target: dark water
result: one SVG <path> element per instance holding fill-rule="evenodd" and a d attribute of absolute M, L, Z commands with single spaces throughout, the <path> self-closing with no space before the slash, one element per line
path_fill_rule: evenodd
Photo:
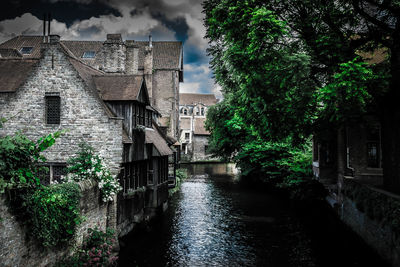
<path fill-rule="evenodd" d="M 301 216 L 284 200 L 276 195 L 268 194 L 256 188 L 249 188 L 242 185 L 232 165 L 220 164 L 207 165 L 186 165 L 191 177 L 182 184 L 181 190 L 172 197 L 168 210 L 155 222 L 130 236 L 125 240 L 126 246 L 121 249 L 119 266 L 268 266 L 273 267 L 286 266 L 385 266 L 378 257 L 356 238 L 332 221 L 329 214 L 308 214 Z"/>

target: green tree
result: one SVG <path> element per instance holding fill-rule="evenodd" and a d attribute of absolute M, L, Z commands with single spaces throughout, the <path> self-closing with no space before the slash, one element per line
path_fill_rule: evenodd
<path fill-rule="evenodd" d="M 381 111 L 383 129 L 385 178 L 386 184 L 396 191 L 400 190 L 400 146 L 395 136 L 400 134 L 400 110 L 397 104 L 399 83 L 400 59 L 398 45 L 399 9 L 399 1 L 376 1 L 372 0 L 358 1 L 338 0 L 332 1 L 312 0 L 271 0 L 224 1 L 208 0 L 204 2 L 205 23 L 210 44 L 211 66 L 214 71 L 216 80 L 223 88 L 227 109 L 232 109 L 231 114 L 238 116 L 248 130 L 255 138 L 251 138 L 244 142 L 235 142 L 231 151 L 241 151 L 245 145 L 257 139 L 267 142 L 280 142 L 288 140 L 294 145 L 302 143 L 312 132 L 323 126 L 333 130 L 346 123 L 346 118 L 359 116 L 369 110 Z M 383 55 L 389 59 L 376 65 L 363 63 L 371 51 L 384 51 Z M 211 139 L 213 144 L 218 144 L 221 136 L 216 129 L 222 125 L 214 121 L 215 115 L 208 117 L 208 126 L 212 133 Z M 217 153 L 225 153 L 229 150 L 216 150 Z"/>

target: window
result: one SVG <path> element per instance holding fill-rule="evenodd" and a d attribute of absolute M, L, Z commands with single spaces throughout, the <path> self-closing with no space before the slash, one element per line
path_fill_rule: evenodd
<path fill-rule="evenodd" d="M 59 164 L 55 165 L 55 164 L 51 166 L 52 170 L 52 181 L 54 181 L 61 182 L 61 178 L 67 174 L 67 169 L 66 164 L 62 164 L 58 165 Z"/>
<path fill-rule="evenodd" d="M 196 115 L 199 115 L 199 108 L 196 108 Z"/>
<path fill-rule="evenodd" d="M 188 140 L 190 139 L 190 133 L 185 133 L 185 139 Z"/>
<path fill-rule="evenodd" d="M 187 145 L 186 144 L 182 144 L 182 149 L 181 153 L 186 154 L 187 153 L 186 150 Z"/>
<path fill-rule="evenodd" d="M 204 108 L 201 108 L 201 115 L 204 116 Z"/>
<path fill-rule="evenodd" d="M 50 163 L 43 165 L 38 174 L 38 176 L 40 180 L 43 185 L 47 185 L 51 182 L 56 182 L 60 183 L 63 176 L 67 175 L 67 167 L 66 163 Z"/>
<path fill-rule="evenodd" d="M 123 187 L 123 192 L 126 193 L 129 191 L 138 189 L 138 187 L 142 187 L 147 185 L 148 179 L 153 178 L 148 176 L 146 177 L 148 168 L 147 163 L 146 161 L 139 161 L 135 162 L 132 162 L 124 164 L 123 169 L 122 175 L 123 175 L 122 183 Z"/>
<path fill-rule="evenodd" d="M 187 109 L 183 109 L 184 116 L 185 115 L 187 115 L 188 114 Z"/>
<path fill-rule="evenodd" d="M 82 58 L 94 58 L 95 56 L 95 51 L 85 51 L 82 56 Z"/>
<path fill-rule="evenodd" d="M 367 136 L 366 149 L 367 147 L 367 166 L 371 168 L 380 168 L 381 166 L 380 139 L 380 128 L 376 127 L 368 129 Z"/>
<path fill-rule="evenodd" d="M 148 162 L 148 171 L 147 184 L 149 185 L 153 185 L 154 181 L 154 176 L 153 172 L 154 174 L 153 165 L 153 159 L 150 159 Z"/>
<path fill-rule="evenodd" d="M 367 145 L 367 166 L 373 168 L 378 168 L 379 166 L 378 147 L 378 143 L 376 142 L 368 142 Z"/>
<path fill-rule="evenodd" d="M 20 49 L 20 53 L 23 55 L 30 55 L 32 53 L 33 47 L 23 47 Z"/>
<path fill-rule="evenodd" d="M 46 123 L 49 124 L 60 124 L 61 106 L 60 108 L 61 103 L 59 93 L 46 93 L 45 98 L 46 112 L 45 110 L 46 118 Z"/>

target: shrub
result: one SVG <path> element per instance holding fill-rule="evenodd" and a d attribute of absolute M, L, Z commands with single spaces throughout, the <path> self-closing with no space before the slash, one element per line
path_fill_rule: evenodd
<path fill-rule="evenodd" d="M 113 256 L 112 249 L 115 244 L 116 240 L 115 235 L 113 230 L 107 229 L 105 232 L 98 229 L 98 228 L 93 229 L 89 228 L 88 231 L 88 235 L 81 249 L 77 250 L 72 256 L 63 260 L 55 265 L 60 267 L 83 266 L 116 266 L 117 258 L 119 257 Z"/>
<path fill-rule="evenodd" d="M 40 241 L 42 245 L 47 247 L 54 246 L 64 243 L 72 238 L 81 220 L 79 211 L 80 194 L 80 190 L 78 185 L 74 183 L 66 183 L 64 184 L 59 184 L 46 187 L 44 186 L 30 194 L 26 195 L 25 202 L 30 222 L 32 234 Z"/>
<path fill-rule="evenodd" d="M 41 184 L 37 174 L 44 168 L 40 167 L 40 163 L 46 161 L 46 160 L 40 153 L 53 145 L 55 141 L 64 131 L 59 131 L 52 134 L 50 134 L 41 138 L 35 142 L 29 139 L 21 133 L 19 132 L 12 136 L 7 136 L 0 138 L 0 193 L 2 193 L 6 190 L 19 189 L 28 187 L 32 189 L 37 187 Z"/>
<path fill-rule="evenodd" d="M 103 202 L 113 201 L 113 196 L 117 194 L 122 189 L 117 180 L 113 178 L 108 169 L 103 166 L 102 161 L 98 155 L 95 155 L 94 150 L 92 147 L 85 143 L 81 143 L 79 146 L 80 148 L 78 152 L 77 156 L 70 159 L 68 161 L 69 166 L 67 170 L 68 174 L 66 181 L 73 181 L 77 182 L 89 179 L 92 179 L 98 182 L 98 186 L 100 190 L 101 194 L 101 198 Z"/>

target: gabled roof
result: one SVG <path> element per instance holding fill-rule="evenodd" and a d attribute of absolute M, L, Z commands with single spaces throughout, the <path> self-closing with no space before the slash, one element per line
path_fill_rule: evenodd
<path fill-rule="evenodd" d="M 205 94 L 187 93 L 182 93 L 178 96 L 180 97 L 179 102 L 180 105 L 195 105 L 199 103 L 203 104 L 207 106 L 211 106 L 217 103 L 217 100 L 214 94 Z"/>
<path fill-rule="evenodd" d="M 195 118 L 194 121 L 194 134 L 197 135 L 210 135 L 210 132 L 205 129 L 205 123 L 206 119 L 204 118 Z"/>
<path fill-rule="evenodd" d="M 100 93 L 101 97 L 104 101 L 139 101 L 139 96 L 142 88 L 145 88 L 144 80 L 142 75 L 110 75 L 106 76 L 95 76 L 93 77 L 95 85 L 97 89 Z"/>
<path fill-rule="evenodd" d="M 183 51 L 182 42 L 176 41 L 152 41 L 153 49 L 153 65 L 154 69 L 174 69 L 183 70 Z M 59 42 L 64 45 L 74 56 L 89 65 L 93 65 L 97 58 L 103 46 L 104 41 L 75 41 L 63 40 Z M 43 36 L 34 36 L 22 35 L 13 38 L 1 44 L 0 43 L 0 48 L 7 49 L 14 49 L 19 52 L 22 47 L 33 47 L 32 53 L 28 55 L 23 55 L 24 58 L 40 58 L 41 54 L 41 45 L 43 42 Z M 144 69 L 144 55 L 145 47 L 149 45 L 149 41 L 135 41 L 134 43 L 138 45 L 139 49 L 139 60 L 138 65 L 139 69 Z M 95 59 L 85 59 L 81 57 L 85 51 L 95 51 Z"/>
<path fill-rule="evenodd" d="M 37 60 L 13 59 L 0 59 L 0 93 L 11 92 L 15 92 L 27 79 L 34 68 L 34 66 L 37 62 Z"/>
<path fill-rule="evenodd" d="M 0 48 L 5 48 L 14 49 L 18 51 L 20 51 L 22 47 L 31 47 L 33 48 L 31 53 L 27 55 L 23 55 L 23 58 L 40 58 L 41 53 L 40 48 L 41 50 L 41 45 L 43 42 L 43 36 L 26 36 L 22 35 L 11 39 L 1 44 L 0 43 Z"/>

